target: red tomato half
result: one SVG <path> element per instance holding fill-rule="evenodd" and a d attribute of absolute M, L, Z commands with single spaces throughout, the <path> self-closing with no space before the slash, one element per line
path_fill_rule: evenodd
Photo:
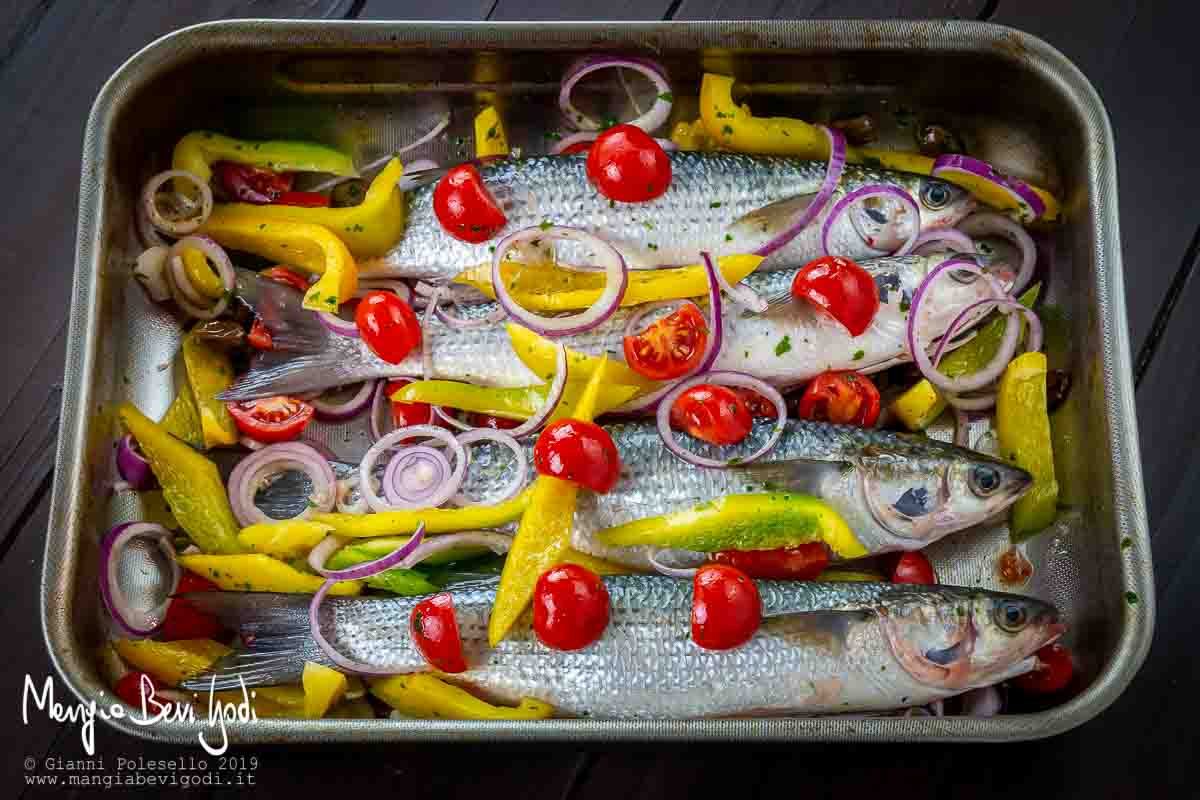
<path fill-rule="evenodd" d="M 213 171 L 219 183 L 226 193 L 237 201 L 256 204 L 266 204 L 275 202 L 280 195 L 290 191 L 293 184 L 294 175 L 228 161 L 214 163 Z"/>
<path fill-rule="evenodd" d="M 713 561 L 735 567 L 753 578 L 777 580 L 815 580 L 830 563 L 829 549 L 823 542 L 813 542 L 790 547 L 765 550 L 733 551 L 722 551 L 714 554 Z"/>
<path fill-rule="evenodd" d="M 750 432 L 753 420 L 741 397 L 729 388 L 712 384 L 700 384 L 684 392 L 671 408 L 670 419 L 672 427 L 684 430 L 691 435 L 715 445 L 731 445 L 742 441 Z"/>
<path fill-rule="evenodd" d="M 434 191 L 433 203 L 435 213 L 444 230 L 453 237 L 472 243 L 480 243 L 491 239 L 507 222 L 506 216 L 495 199 L 486 187 L 476 167 L 470 164 L 463 164 L 449 171 L 439 182 Z"/>
<path fill-rule="evenodd" d="M 536 584 L 533 601 L 533 629 L 541 642 L 551 648 L 567 651 L 578 650 L 598 640 L 608 625 L 610 610 L 610 596 L 602 580 L 594 573 L 579 565 L 563 564 L 550 569 L 541 576 Z"/>
<path fill-rule="evenodd" d="M 421 330 L 417 317 L 408 304 L 392 292 L 382 291 L 371 291 L 360 301 L 355 311 L 355 322 L 360 335 L 369 347 L 378 357 L 392 364 L 399 364 L 415 348 L 421 345 Z"/>
<path fill-rule="evenodd" d="M 633 125 L 621 124 L 608 129 L 593 142 L 589 150 L 586 166 L 589 179 L 606 198 L 621 202 L 645 202 L 656 198 L 667 192 L 672 176 L 671 162 L 659 144 L 643 130 Z"/>
<path fill-rule="evenodd" d="M 866 331 L 880 307 L 879 291 L 872 277 L 861 267 L 851 260 L 838 256 L 825 256 L 809 263 L 798 272 L 794 278 L 791 289 L 793 296 L 812 303 L 831 315 L 856 337 Z"/>
<path fill-rule="evenodd" d="M 761 600 L 757 587 L 752 579 L 739 569 L 724 564 L 713 564 L 700 567 L 693 580 L 692 638 L 702 648 L 714 650 L 725 650 L 739 646 L 751 638 L 761 623 Z"/>
<path fill-rule="evenodd" d="M 267 278 L 293 287 L 302 292 L 306 292 L 310 286 L 309 280 L 304 276 L 282 265 L 278 265 L 267 269 L 259 273 L 261 277 Z"/>
<path fill-rule="evenodd" d="M 473 412 L 468 415 L 468 424 L 477 427 L 484 427 L 499 430 L 507 430 L 519 427 L 521 421 Z"/>
<path fill-rule="evenodd" d="M 619 478 L 620 460 L 614 443 L 609 434 L 595 423 L 571 419 L 562 419 L 546 427 L 539 436 L 534 449 L 534 460 L 537 471 L 542 474 L 574 482 L 601 494 L 611 490 Z"/>
<path fill-rule="evenodd" d="M 152 676 L 142 671 L 131 671 L 123 676 L 114 687 L 114 692 L 121 700 L 135 709 L 140 713 L 143 707 L 143 695 L 145 695 L 145 712 L 147 716 L 156 716 L 164 709 L 169 708 L 171 704 L 154 696 L 156 692 L 162 688 L 160 683 Z"/>
<path fill-rule="evenodd" d="M 878 419 L 880 411 L 880 395 L 872 380 L 868 377 L 852 371 L 827 371 L 819 375 L 809 383 L 799 401 L 798 416 L 804 419 L 854 425 L 862 427 L 872 427 Z"/>
<path fill-rule="evenodd" d="M 1060 691 L 1070 683 L 1073 676 L 1073 662 L 1069 649 L 1058 643 L 1053 643 L 1037 650 L 1038 667 L 1033 671 L 1017 677 L 1014 682 L 1017 687 L 1024 691 L 1036 693 L 1047 693 Z"/>
<path fill-rule="evenodd" d="M 892 578 L 892 583 L 902 583 L 932 585 L 937 583 L 936 574 L 930 561 L 924 554 L 918 551 L 909 551 L 901 555 L 893 571 Z"/>
<path fill-rule="evenodd" d="M 214 639 L 221 638 L 225 630 L 216 618 L 200 611 L 183 597 L 176 596 L 171 601 L 162 627 L 157 637 L 164 641 L 172 641 L 188 639 Z M 185 572 L 180 579 L 175 594 L 182 595 L 193 592 L 216 591 L 220 590 L 216 584 L 200 576 Z"/>
<path fill-rule="evenodd" d="M 707 323 L 695 305 L 687 303 L 668 316 L 654 323 L 638 335 L 625 337 L 623 344 L 627 364 L 638 373 L 653 380 L 669 380 L 683 376 L 699 365 L 704 353 L 708 338 Z"/>
<path fill-rule="evenodd" d="M 452 596 L 448 593 L 440 593 L 417 604 L 412 611 L 410 624 L 412 637 L 423 656 L 434 668 L 446 673 L 461 673 L 467 670 L 454 609 Z"/>
<path fill-rule="evenodd" d="M 273 340 L 269 331 L 259 318 L 256 317 L 247 336 L 247 342 L 253 347 L 260 350 L 269 350 L 273 349 Z"/>
<path fill-rule="evenodd" d="M 306 207 L 329 207 L 331 198 L 318 192 L 296 191 L 285 191 L 273 200 L 273 204 Z"/>
<path fill-rule="evenodd" d="M 245 435 L 259 442 L 270 443 L 289 441 L 298 438 L 315 413 L 313 406 L 296 398 L 285 396 L 276 396 L 256 400 L 227 402 L 226 405 L 238 428 Z"/>
<path fill-rule="evenodd" d="M 752 389 L 744 387 L 730 387 L 733 392 L 742 400 L 752 417 L 763 417 L 773 419 L 777 418 L 778 411 L 775 405 L 762 395 Z"/>

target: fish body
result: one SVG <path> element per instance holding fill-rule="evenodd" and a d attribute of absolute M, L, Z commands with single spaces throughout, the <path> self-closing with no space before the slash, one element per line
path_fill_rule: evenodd
<path fill-rule="evenodd" d="M 946 255 L 879 258 L 862 264 L 878 285 L 882 304 L 867 331 L 854 338 L 840 323 L 808 303 L 787 299 L 794 271 L 756 272 L 742 282 L 765 298 L 785 298 L 760 314 L 742 311 L 731 303 L 724 303 L 723 343 L 713 368 L 745 372 L 780 386 L 797 385 L 828 369 L 878 370 L 910 360 L 906 335 L 907 313 L 914 293 L 925 276 L 945 259 Z M 251 291 L 258 312 L 272 335 L 274 349 L 256 355 L 249 370 L 221 398 L 239 400 L 283 394 L 296 394 L 378 378 L 423 376 L 421 352 L 415 351 L 397 365 L 378 358 L 361 339 L 334 335 L 312 313 L 302 309 L 298 291 L 260 278 Z M 504 321 L 466 329 L 454 329 L 431 317 L 421 330 L 430 350 L 432 374 L 426 377 L 502 387 L 519 387 L 544 383 L 549 377 L 532 373 L 513 350 Z M 962 308 L 992 295 L 988 282 L 969 274 L 970 280 L 947 276 L 931 285 L 920 307 L 919 334 L 926 345 L 942 335 Z M 594 355 L 605 353 L 622 359 L 624 328 L 637 307 L 618 309 L 609 319 L 589 331 L 559 339 L 570 349 Z M 488 316 L 496 307 L 491 303 L 461 308 L 462 316 L 472 319 Z M 987 312 L 981 307 L 974 322 Z"/>
<path fill-rule="evenodd" d="M 758 581 L 764 622 L 748 643 L 728 651 L 704 650 L 691 640 L 692 581 L 633 575 L 604 578 L 611 602 L 609 625 L 598 641 L 578 651 L 564 652 L 545 647 L 526 623 L 493 649 L 487 642 L 487 622 L 498 584 L 491 580 L 453 591 L 455 613 L 469 670 L 449 679 L 504 703 L 531 697 L 547 702 L 562 716 L 651 719 L 879 711 L 926 703 L 1023 674 L 1035 666 L 1034 652 L 1063 633 L 1053 606 L 1031 598 L 955 587 L 881 584 Z M 195 690 L 236 687 L 239 674 L 248 686 L 298 681 L 306 660 L 332 664 L 310 636 L 306 598 L 286 595 L 224 592 L 187 595 L 203 609 L 252 638 L 248 649 L 234 653 L 183 686 Z M 407 630 L 412 610 L 422 598 L 343 598 L 327 600 L 319 614 L 322 633 L 339 653 L 379 671 L 398 674 L 430 670 Z"/>
<path fill-rule="evenodd" d="M 585 155 L 549 156 L 502 160 L 479 168 L 483 181 L 504 206 L 508 222 L 500 235 L 547 223 L 582 228 L 613 244 L 633 270 L 695 263 L 701 249 L 717 255 L 752 252 L 788 228 L 824 182 L 826 162 L 731 153 L 669 152 L 672 171 L 671 187 L 657 199 L 640 203 L 613 203 L 599 193 L 587 177 Z M 823 254 L 820 229 L 836 201 L 845 194 L 872 183 L 903 189 L 918 202 L 921 231 L 953 226 L 975 208 L 971 196 L 952 184 L 918 175 L 847 164 L 834 196 L 819 216 L 788 244 L 768 257 L 760 269 L 798 267 Z M 447 283 L 465 269 L 491 262 L 495 241 L 472 245 L 446 234 L 433 209 L 433 185 L 410 193 L 405 234 L 397 246 L 385 256 L 362 263 L 364 271 Z M 904 242 L 912 225 L 911 212 L 902 202 L 886 197 L 868 200 L 848 211 L 830 229 L 830 252 L 858 260 L 893 252 Z M 560 265 L 593 266 L 596 260 L 582 246 L 560 243 L 556 253 Z"/>

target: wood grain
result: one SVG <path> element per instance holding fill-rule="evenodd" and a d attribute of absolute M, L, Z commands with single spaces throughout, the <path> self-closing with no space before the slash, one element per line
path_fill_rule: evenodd
<path fill-rule="evenodd" d="M 677 13 L 671 18 L 681 20 L 720 19 L 802 19 L 806 18 L 829 19 L 893 18 L 906 19 L 976 19 L 988 5 L 983 0 L 682 0 Z"/>

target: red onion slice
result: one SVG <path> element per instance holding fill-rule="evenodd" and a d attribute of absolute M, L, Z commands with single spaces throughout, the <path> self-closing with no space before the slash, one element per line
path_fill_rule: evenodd
<path fill-rule="evenodd" d="M 194 235 L 179 239 L 168 252 L 168 268 L 165 274 L 167 286 L 176 304 L 188 314 L 199 319 L 213 319 L 221 315 L 227 309 L 236 279 L 232 262 L 223 248 L 208 236 Z M 182 255 L 185 249 L 197 249 L 215 266 L 225 292 L 212 306 L 204 307 L 210 300 L 199 294 L 191 285 L 183 269 Z"/>
<path fill-rule="evenodd" d="M 787 418 L 787 408 L 783 397 L 776 388 L 759 379 L 744 373 L 728 371 L 718 371 L 699 375 L 679 384 L 664 397 L 657 410 L 657 426 L 665 445 L 672 453 L 692 465 L 710 468 L 721 468 L 753 462 L 772 449 L 783 435 Z M 685 392 L 693 387 L 707 383 L 728 386 L 737 386 L 751 389 L 762 395 L 776 408 L 777 414 L 772 434 L 764 445 L 750 455 L 739 459 L 733 464 L 726 460 L 711 459 L 697 455 L 683 448 L 678 442 L 670 425 L 670 411 L 674 404 Z"/>
<path fill-rule="evenodd" d="M 367 175 L 383 168 L 394 158 L 416 149 L 434 139 L 448 127 L 451 121 L 451 116 L 448 112 L 440 116 L 432 128 L 416 140 L 394 151 L 388 153 L 366 164 L 358 170 L 360 175 Z M 335 176 L 313 187 L 310 191 L 319 192 L 324 192 L 332 189 L 339 184 L 355 176 Z M 418 162 L 414 160 L 405 171 L 416 170 Z"/>
<path fill-rule="evenodd" d="M 914 217 L 909 237 L 904 244 L 890 255 L 903 256 L 911 251 L 920 232 L 921 223 L 919 206 L 909 193 L 897 187 L 883 184 L 870 184 L 849 193 L 836 202 L 823 224 L 821 235 L 822 252 L 826 255 L 837 255 L 830 252 L 828 242 L 830 232 L 836 219 L 856 202 L 877 196 L 891 196 L 901 200 Z"/>
<path fill-rule="evenodd" d="M 435 316 L 447 327 L 454 330 L 464 330 L 482 327 L 495 324 L 503 320 L 507 316 L 503 308 L 498 306 L 486 315 L 475 319 L 466 319 L 451 315 L 435 304 L 434 309 Z"/>
<path fill-rule="evenodd" d="M 378 559 L 341 570 L 327 570 L 324 565 L 332 554 L 346 543 L 346 539 L 332 534 L 323 539 L 309 554 L 308 562 L 310 567 L 320 575 L 334 582 L 365 579 L 375 576 L 393 568 L 402 567 L 406 558 L 419 548 L 425 536 L 425 526 L 423 522 L 418 524 L 417 529 L 409 539 L 390 553 Z"/>
<path fill-rule="evenodd" d="M 707 560 L 707 554 L 696 551 L 670 548 L 660 548 L 652 551 L 648 554 L 648 561 L 655 570 L 661 574 L 676 578 L 687 579 L 693 578 L 698 570 Z M 694 566 L 688 567 L 671 565 L 668 561 L 682 560 L 683 558 L 698 563 Z"/>
<path fill-rule="evenodd" d="M 984 180 L 1000 189 L 1016 202 L 1019 216 L 1023 222 L 1031 222 L 1044 215 L 1046 209 L 1044 201 L 1030 186 L 1020 180 L 1000 173 L 991 165 L 984 161 L 960 154 L 946 154 L 935 159 L 930 175 L 954 182 L 953 177 L 964 175 Z"/>
<path fill-rule="evenodd" d="M 155 246 L 148 249 L 138 256 L 133 272 L 134 277 L 143 285 L 153 302 L 164 302 L 170 298 L 170 290 L 165 277 L 165 270 L 169 252 L 169 248 L 165 246 Z"/>
<path fill-rule="evenodd" d="M 111 529 L 101 542 L 101 593 L 104 604 L 118 626 L 128 634 L 138 637 L 146 637 L 158 630 L 165 620 L 167 609 L 181 577 L 181 569 L 178 564 L 173 543 L 173 535 L 162 525 L 144 522 L 134 522 L 118 525 Z M 147 538 L 154 541 L 167 559 L 171 570 L 170 586 L 164 595 L 164 601 L 149 611 L 140 611 L 131 607 L 128 599 L 120 587 L 118 579 L 119 562 L 127 545 L 135 538 Z"/>
<path fill-rule="evenodd" d="M 406 283 L 397 279 L 364 277 L 360 272 L 358 288 L 353 296 L 358 299 L 362 299 L 369 293 L 373 291 L 390 291 L 406 303 L 412 305 L 413 295 L 412 290 Z"/>
<path fill-rule="evenodd" d="M 1016 295 L 1023 291 L 1032 277 L 1037 263 L 1037 250 L 1036 245 L 1029 233 L 1021 226 L 1003 215 L 992 212 L 974 213 L 959 224 L 959 230 L 974 237 L 981 237 L 989 235 L 997 235 L 1008 239 L 1020 250 L 1021 262 L 1009 293 Z"/>
<path fill-rule="evenodd" d="M 390 432 L 392 428 L 389 422 L 391 418 L 391 410 L 390 399 L 387 395 L 386 388 L 388 381 L 384 379 L 379 379 L 376 384 L 369 410 L 368 419 L 370 433 L 373 441 L 378 441 L 386 432 Z"/>
<path fill-rule="evenodd" d="M 416 437 L 438 439 L 451 447 L 455 460 L 455 466 L 447 479 L 428 497 L 424 507 L 438 507 L 448 501 L 460 488 L 465 474 L 467 456 L 463 447 L 451 433 L 442 428 L 431 425 L 414 425 L 393 431 L 383 436 L 370 447 L 364 456 L 359 468 L 359 487 L 369 507 L 374 511 L 409 510 L 410 506 L 392 504 L 381 498 L 374 488 L 372 474 L 376 461 L 384 452 L 392 449 L 397 443 Z"/>
<path fill-rule="evenodd" d="M 326 392 L 313 398 L 308 401 L 314 408 L 317 417 L 322 420 L 332 422 L 348 420 L 359 415 L 370 406 L 376 389 L 377 381 L 368 380 L 361 383 L 353 395 L 346 400 L 336 401 L 325 399 L 326 395 L 339 390 L 342 386 Z"/>
<path fill-rule="evenodd" d="M 317 312 L 318 319 L 325 328 L 336 335 L 343 336 L 349 338 L 359 338 L 359 334 L 356 321 L 346 320 L 337 313 L 323 310 Z"/>
<path fill-rule="evenodd" d="M 313 494 L 308 505 L 293 519 L 307 519 L 314 510 L 328 512 L 333 509 L 335 501 L 335 476 L 329 463 L 313 446 L 300 442 L 288 442 L 265 446 L 249 455 L 237 464 L 230 476 L 228 484 L 228 492 L 234 515 L 243 526 L 278 520 L 268 516 L 255 505 L 254 499 L 260 486 L 278 473 L 296 470 L 304 472 L 313 483 Z"/>
<path fill-rule="evenodd" d="M 139 450 L 131 434 L 127 434 L 117 441 L 116 461 L 119 474 L 128 484 L 128 488 L 135 490 L 142 490 L 150 487 L 154 482 L 154 476 L 148 462 Z"/>
<path fill-rule="evenodd" d="M 451 467 L 445 455 L 440 451 L 426 445 L 413 445 L 397 451 L 388 462 L 382 481 L 383 494 L 390 505 L 399 508 L 429 508 L 429 499 L 437 496 L 439 488 L 445 484 L 451 472 Z"/>
<path fill-rule="evenodd" d="M 582 113 L 571 103 L 571 93 L 580 80 L 587 75 L 603 69 L 629 69 L 644 75 L 654 85 L 656 92 L 655 102 L 649 110 L 628 123 L 636 126 L 648 132 L 652 132 L 663 125 L 669 117 L 673 103 L 670 84 L 665 69 L 660 65 L 648 59 L 605 56 L 590 56 L 578 60 L 568 68 L 561 85 L 559 97 L 559 106 L 568 124 L 579 130 L 598 131 L 604 127 L 601 123 Z"/>
<path fill-rule="evenodd" d="M 833 195 L 840 181 L 846 161 L 846 139 L 840 130 L 826 126 L 821 126 L 829 140 L 830 156 L 825 177 L 817 193 L 807 207 L 789 227 L 765 244 L 755 250 L 754 254 L 766 257 L 777 251 L 793 239 L 814 220 L 820 215 Z M 831 221 L 838 213 L 843 204 L 839 203 L 834 209 L 824 226 L 822 234 L 822 245 L 828 255 L 828 250 L 825 243 Z"/>
<path fill-rule="evenodd" d="M 432 336 L 427 332 L 431 331 L 430 322 L 439 302 L 443 289 L 442 287 L 435 287 L 432 293 L 429 297 L 427 306 L 422 316 L 421 325 L 422 336 L 421 346 L 422 380 L 431 380 L 433 376 L 432 355 Z"/>
<path fill-rule="evenodd" d="M 544 336 L 557 337 L 581 333 L 602 324 L 618 309 L 628 283 L 628 268 L 622 255 L 609 243 L 583 230 L 561 226 L 532 226 L 512 233 L 500 240 L 493 256 L 491 279 L 497 300 L 506 313 L 525 326 Z M 544 317 L 523 308 L 514 300 L 502 278 L 501 266 L 506 253 L 515 246 L 528 242 L 534 239 L 565 240 L 572 241 L 591 247 L 604 265 L 607 278 L 604 290 L 594 304 L 582 313 L 561 317 Z"/>
<path fill-rule="evenodd" d="M 526 483 L 528 476 L 528 462 L 524 448 L 510 432 L 480 427 L 466 432 L 458 436 L 458 440 L 464 447 L 482 441 L 494 441 L 508 448 L 514 457 L 514 464 L 509 469 L 512 475 L 510 481 L 499 493 L 497 497 L 481 502 L 472 502 L 461 493 L 457 494 L 451 501 L 456 505 L 462 506 L 479 505 L 490 505 L 508 500 L 516 495 Z"/>
<path fill-rule="evenodd" d="M 367 513 L 369 509 L 364 496 L 358 491 L 360 476 L 356 471 L 345 479 L 336 481 L 336 508 L 339 513 L 362 514 Z M 358 499 L 353 501 L 349 500 L 349 495 L 353 492 L 358 492 Z"/>
<path fill-rule="evenodd" d="M 510 429 L 505 432 L 514 438 L 519 439 L 538 430 L 547 421 L 562 398 L 565 388 L 568 375 L 568 368 L 566 348 L 562 343 L 556 343 L 555 374 L 544 403 L 532 416 L 515 428 Z"/>
<path fill-rule="evenodd" d="M 406 556 L 399 566 L 403 568 L 413 568 L 437 553 L 468 546 L 477 546 L 486 547 L 498 555 L 506 554 L 511 548 L 513 536 L 506 534 L 489 531 L 465 531 L 426 539 Z"/>
<path fill-rule="evenodd" d="M 213 208 L 213 195 L 210 186 L 193 173 L 182 170 L 168 170 L 152 176 L 143 189 L 141 197 L 142 206 L 150 221 L 157 230 L 173 236 L 183 236 L 195 232 L 209 217 Z M 157 199 L 158 189 L 169 180 L 176 179 L 186 181 L 192 184 L 198 189 L 201 198 L 199 215 L 185 219 L 169 220 L 163 216 L 158 207 Z"/>
<path fill-rule="evenodd" d="M 922 232 L 913 243 L 911 253 L 915 255 L 927 255 L 937 251 L 936 245 L 943 242 L 949 245 L 951 252 L 964 253 L 975 253 L 974 243 L 970 237 L 961 231 L 951 228 L 944 228 Z"/>
<path fill-rule="evenodd" d="M 765 313 L 768 308 L 768 301 L 759 295 L 747 286 L 740 285 L 734 286 L 728 282 L 719 268 L 713 265 L 711 255 L 706 252 L 700 253 L 714 275 L 721 290 L 727 295 L 738 305 L 755 313 Z"/>

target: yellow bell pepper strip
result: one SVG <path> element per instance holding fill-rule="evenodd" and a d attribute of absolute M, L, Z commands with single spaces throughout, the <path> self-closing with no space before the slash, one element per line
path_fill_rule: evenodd
<path fill-rule="evenodd" d="M 477 158 L 492 156 L 507 156 L 511 154 L 503 122 L 495 107 L 487 104 L 474 119 L 475 151 Z"/>
<path fill-rule="evenodd" d="M 420 522 L 425 522 L 425 535 L 500 527 L 520 518 L 529 502 L 531 490 L 527 489 L 515 497 L 494 505 L 379 512 L 370 514 L 315 513 L 309 518 L 315 522 L 329 525 L 337 535 L 352 538 L 366 538 L 412 534 Z"/>
<path fill-rule="evenodd" d="M 556 356 L 555 343 L 520 325 L 509 323 L 506 327 L 514 353 L 534 374 L 551 381 L 555 371 Z M 608 362 L 606 369 L 606 382 L 636 387 L 640 393 L 649 393 L 661 385 L 646 378 L 620 362 Z M 604 359 L 568 349 L 569 380 L 584 381 L 589 380 Z"/>
<path fill-rule="evenodd" d="M 161 525 L 171 531 L 179 531 L 181 527 L 166 501 L 161 490 L 147 490 L 138 492 L 138 497 L 141 507 L 141 517 L 142 521 Z"/>
<path fill-rule="evenodd" d="M 203 449 L 204 445 L 203 431 L 198 407 L 190 386 L 185 382 L 168 408 L 159 424 L 171 434 L 198 449 Z"/>
<path fill-rule="evenodd" d="M 208 131 L 194 131 L 184 136 L 174 147 L 172 162 L 173 169 L 185 170 L 196 175 L 206 183 L 212 178 L 212 165 L 222 160 L 283 172 L 320 172 L 352 177 L 358 174 L 350 157 L 342 152 L 316 143 L 284 140 L 254 141 L 241 140 Z"/>
<path fill-rule="evenodd" d="M 980 327 L 975 337 L 943 358 L 937 369 L 953 379 L 979 371 L 994 357 L 1001 343 L 1006 325 L 1006 317 L 996 315 Z M 928 380 L 922 379 L 897 398 L 891 406 L 891 410 L 907 429 L 914 432 L 924 430 L 940 416 L 946 407 L 946 402 Z M 1037 300 L 1040 290 L 1040 282 L 1026 290 L 1018 300 L 1030 309 Z"/>
<path fill-rule="evenodd" d="M 324 579 L 318 576 L 304 573 L 284 562 L 263 554 L 217 555 L 197 555 L 179 555 L 177 559 L 182 567 L 215 583 L 223 590 L 255 592 L 314 593 L 323 585 Z M 356 595 L 361 593 L 362 585 L 357 581 L 343 581 L 335 584 L 330 590 L 330 595 Z"/>
<path fill-rule="evenodd" d="M 127 429 L 137 441 L 163 491 L 163 495 L 180 525 L 196 545 L 206 553 L 234 554 L 243 551 L 237 536 L 239 527 L 230 507 L 225 487 L 215 463 L 171 435 L 162 427 L 145 416 L 133 404 L 125 403 L 118 408 L 119 416 Z"/>
<path fill-rule="evenodd" d="M 161 642 L 150 639 L 134 640 L 121 639 L 113 641 L 113 646 L 122 659 L 131 666 L 150 675 L 156 680 L 169 687 L 174 687 L 183 681 L 208 669 L 218 660 L 231 652 L 230 648 L 216 641 L 205 639 L 181 640 L 169 642 Z"/>
<path fill-rule="evenodd" d="M 347 676 L 329 667 L 313 662 L 306 662 L 303 669 L 302 680 L 305 716 L 309 718 L 320 718 L 325 716 L 329 710 L 345 696 L 348 685 Z"/>
<path fill-rule="evenodd" d="M 183 338 L 182 353 L 189 385 L 196 402 L 200 420 L 204 449 L 238 444 L 239 436 L 237 427 L 224 402 L 216 398 L 217 394 L 229 388 L 234 383 L 234 370 L 229 357 L 190 332 Z"/>
<path fill-rule="evenodd" d="M 575 564 L 583 567 L 600 576 L 607 576 L 631 574 L 635 575 L 636 571 L 624 565 L 598 558 L 568 546 L 559 561 L 565 564 Z"/>
<path fill-rule="evenodd" d="M 435 380 L 410 383 L 390 396 L 392 400 L 424 403 L 515 420 L 529 419 L 544 404 L 549 388 L 548 384 L 517 388 L 496 388 L 456 382 Z M 619 384 L 608 384 L 601 387 L 597 405 L 597 416 L 625 404 L 640 393 L 636 387 Z M 587 384 L 569 380 L 565 386 L 560 406 L 574 406 Z"/>
<path fill-rule="evenodd" d="M 394 157 L 372 181 L 359 205 L 344 207 L 309 207 L 279 204 L 260 205 L 243 203 L 217 204 L 212 213 L 222 220 L 244 217 L 251 219 L 257 224 L 285 222 L 320 225 L 341 240 L 356 259 L 382 256 L 400 240 L 405 226 L 405 206 L 402 194 L 397 184 L 403 173 L 402 163 Z M 295 263 L 285 256 L 275 259 L 288 264 Z"/>
<path fill-rule="evenodd" d="M 289 519 L 270 523 L 255 524 L 242 529 L 238 536 L 238 541 L 245 550 L 284 559 L 304 556 L 333 530 L 331 526 L 305 519 Z"/>
<path fill-rule="evenodd" d="M 550 705 L 531 698 L 524 698 L 516 708 L 493 705 L 478 698 L 461 688 L 430 674 L 419 673 L 368 680 L 369 692 L 406 716 L 425 719 L 434 718 L 464 720 L 528 720 L 545 719 L 553 716 L 553 709 Z"/>
<path fill-rule="evenodd" d="M 524 308 L 541 313 L 556 312 L 589 308 L 600 298 L 606 281 L 604 273 L 585 272 L 544 265 L 528 265 L 518 262 L 502 263 L 502 276 L 513 300 Z M 661 269 L 630 271 L 626 291 L 619 304 L 624 307 L 657 301 L 705 296 L 708 290 L 706 274 L 702 264 Z M 718 258 L 718 268 L 731 285 L 740 282 L 760 265 L 764 257 L 753 255 L 733 255 Z M 494 300 L 496 295 L 491 283 L 491 269 L 490 265 L 470 269 L 460 274 L 455 281 L 478 289 Z"/>
<path fill-rule="evenodd" d="M 880 573 L 862 570 L 854 570 L 834 568 L 828 568 L 821 572 L 817 580 L 823 582 L 888 582 L 886 578 Z"/>
<path fill-rule="evenodd" d="M 680 121 L 676 123 L 671 132 L 670 138 L 682 151 L 709 151 L 717 149 L 717 144 L 709 135 L 703 119 L 698 119 L 692 122 Z"/>
<path fill-rule="evenodd" d="M 611 546 L 649 545 L 709 552 L 766 549 L 792 546 L 822 540 L 841 560 L 863 557 L 868 553 L 838 513 L 823 501 L 808 495 L 785 493 L 762 493 L 724 496 L 687 510 L 633 521 L 601 531 L 597 536 L 600 541 Z"/>
<path fill-rule="evenodd" d="M 798 157 L 812 159 L 829 159 L 829 140 L 819 127 L 797 119 L 780 117 L 755 117 L 747 105 L 737 105 L 732 98 L 734 79 L 729 76 L 706 73 L 702 80 L 699 101 L 701 117 L 708 135 L 722 146 L 738 152 Z M 846 162 L 926 175 L 931 173 L 935 159 L 915 153 L 847 146 Z M 986 182 L 960 178 L 956 176 L 945 176 L 948 181 L 962 186 L 987 204 L 1005 210 L 1020 210 L 1017 199 Z M 1047 206 L 1041 220 L 1056 221 L 1062 209 L 1056 198 L 1044 189 L 1031 186 Z"/>
<path fill-rule="evenodd" d="M 1055 519 L 1058 496 L 1058 485 L 1055 476 L 1046 387 L 1047 361 L 1044 353 L 1030 351 L 1015 358 L 1004 371 L 998 387 L 995 422 L 1001 457 L 1030 473 L 1034 479 L 1034 485 L 1012 507 L 1010 514 L 1010 531 L 1013 539 L 1019 541 L 1049 526 Z"/>
<path fill-rule="evenodd" d="M 223 204 L 217 206 L 200 230 L 225 247 L 248 252 L 321 276 L 308 290 L 302 303 L 306 309 L 335 312 L 340 304 L 351 299 L 358 286 L 357 267 L 353 257 L 343 241 L 322 225 L 307 222 L 277 221 L 268 215 L 276 206 L 257 206 L 245 204 Z"/>
<path fill-rule="evenodd" d="M 226 291 L 221 279 L 211 267 L 205 255 L 199 250 L 191 247 L 183 249 L 181 256 L 185 272 L 191 285 L 203 296 L 215 300 L 220 299 Z"/>
<path fill-rule="evenodd" d="M 547 570 L 562 561 L 562 556 L 568 550 L 579 486 L 547 475 L 538 475 L 531 488 L 532 496 L 519 525 L 503 568 L 488 626 L 489 641 L 493 647 L 506 636 L 531 601 L 537 580 Z M 571 418 L 590 422 L 594 415 L 600 386 L 607 380 L 607 358 L 601 358 L 576 406 L 568 411 Z"/>

